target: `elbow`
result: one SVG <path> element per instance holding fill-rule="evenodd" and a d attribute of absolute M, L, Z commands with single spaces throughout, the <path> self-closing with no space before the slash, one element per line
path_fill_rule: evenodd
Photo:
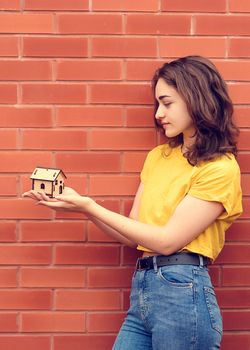
<path fill-rule="evenodd" d="M 166 246 L 161 246 L 158 251 L 159 254 L 164 255 L 170 255 L 176 253 L 179 249 L 176 247 L 172 246 L 168 246 L 164 245 Z"/>
<path fill-rule="evenodd" d="M 136 249 L 138 245 L 136 243 L 132 242 L 131 242 L 127 245 L 130 247 L 135 249 L 135 247 Z"/>
<path fill-rule="evenodd" d="M 163 255 L 170 255 L 175 253 L 179 251 L 182 247 L 182 245 L 180 246 L 179 242 L 177 242 L 173 239 L 169 239 L 168 236 L 168 234 L 164 231 L 163 230 L 161 239 L 158 242 L 158 246 L 156 251 L 160 254 Z"/>
<path fill-rule="evenodd" d="M 167 248 L 164 249 L 164 248 L 161 249 L 157 252 L 161 255 L 167 255 L 165 256 L 170 255 L 176 252 L 174 251 L 173 251 Z"/>
<path fill-rule="evenodd" d="M 128 240 L 124 241 L 123 240 L 123 244 L 124 244 L 129 247 L 131 248 L 135 248 L 133 249 L 137 248 L 138 244 L 132 241 Z"/>

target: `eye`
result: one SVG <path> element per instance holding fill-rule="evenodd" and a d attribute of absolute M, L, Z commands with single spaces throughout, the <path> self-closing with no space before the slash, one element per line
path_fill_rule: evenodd
<path fill-rule="evenodd" d="M 165 105 L 164 106 L 167 108 L 169 108 L 171 106 L 172 102 L 167 102 L 163 104 Z"/>

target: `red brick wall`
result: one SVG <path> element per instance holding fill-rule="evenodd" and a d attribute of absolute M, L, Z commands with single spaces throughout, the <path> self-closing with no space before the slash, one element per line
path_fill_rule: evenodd
<path fill-rule="evenodd" d="M 236 118 L 241 129 L 239 162 L 243 173 L 244 214 L 228 232 L 226 246 L 212 272 L 224 318 L 225 335 L 222 350 L 250 349 L 250 223 L 249 219 L 250 201 L 250 130 L 250 2 L 246 0 L 203 0 L 146 0 L 142 1 L 122 0 L 0 0 L 0 160 L 0 348 L 6 350 L 78 350 L 82 349 L 109 350 L 121 323 L 128 304 L 130 279 L 137 253 L 112 241 L 79 214 L 58 214 L 37 206 L 29 200 L 20 198 L 22 192 L 30 188 L 30 174 L 37 165 L 60 167 L 68 174 L 68 186 L 76 188 L 81 194 L 91 195 L 108 208 L 127 214 L 138 183 L 138 174 L 146 154 L 157 142 L 152 121 L 152 101 L 149 82 L 155 68 L 167 59 L 189 54 L 198 54 L 210 57 L 218 67 L 229 84 L 230 92 L 236 107 Z"/>

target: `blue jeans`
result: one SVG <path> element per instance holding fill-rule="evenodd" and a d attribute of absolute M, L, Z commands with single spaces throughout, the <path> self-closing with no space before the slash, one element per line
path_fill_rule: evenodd
<path fill-rule="evenodd" d="M 132 281 L 132 286 L 130 298 L 130 307 L 127 315 L 114 344 L 112 350 L 212 350 L 219 349 L 222 336 L 222 321 L 220 311 L 208 272 L 208 268 L 202 266 L 186 265 L 168 265 L 154 269 L 135 271 Z"/>

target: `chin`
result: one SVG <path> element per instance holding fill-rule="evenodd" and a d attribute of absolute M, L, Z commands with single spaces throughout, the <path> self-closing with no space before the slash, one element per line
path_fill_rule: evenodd
<path fill-rule="evenodd" d="M 178 136 L 180 133 L 169 132 L 167 131 L 166 130 L 165 135 L 166 137 L 171 138 Z"/>

